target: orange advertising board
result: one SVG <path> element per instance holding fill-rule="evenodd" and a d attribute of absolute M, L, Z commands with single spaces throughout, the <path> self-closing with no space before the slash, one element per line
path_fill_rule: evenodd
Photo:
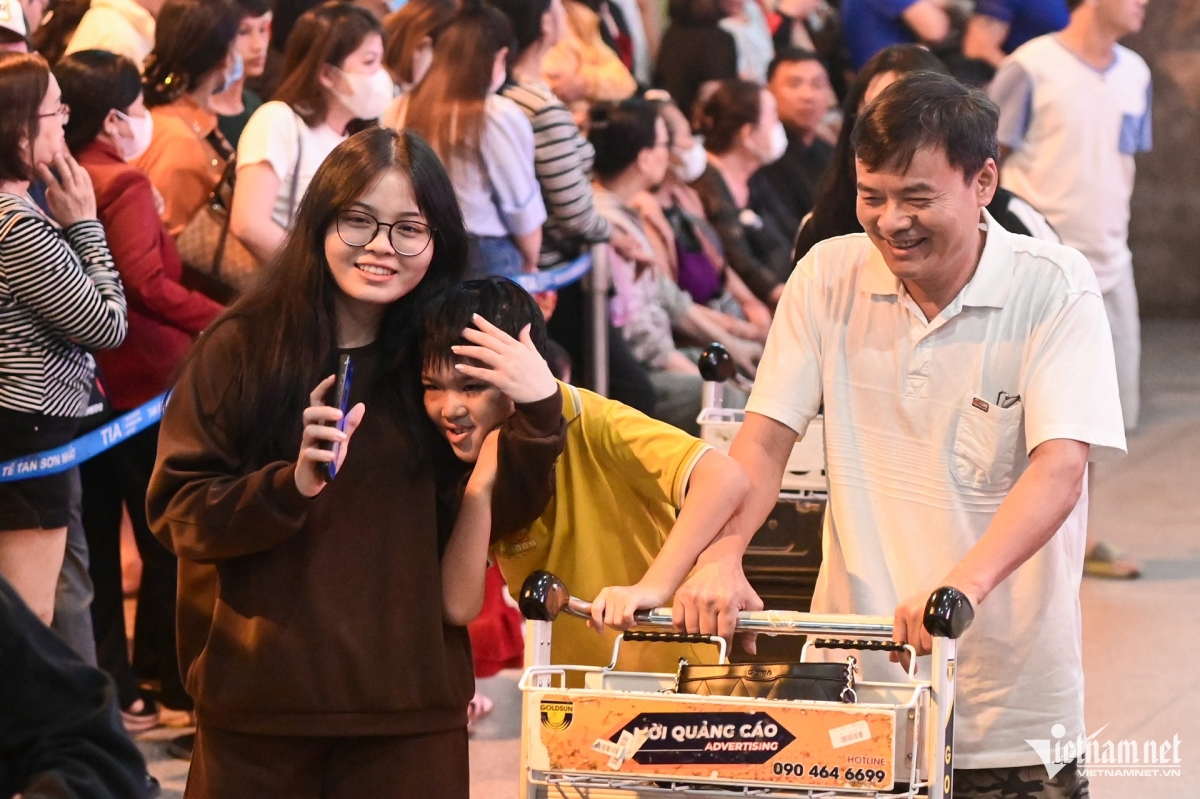
<path fill-rule="evenodd" d="M 896 718 L 893 712 L 847 705 L 821 705 L 812 703 L 725 701 L 708 697 L 689 699 L 682 695 L 620 696 L 546 693 L 538 697 L 540 742 L 545 748 L 546 761 L 533 767 L 550 771 L 722 781 L 743 785 L 753 783 L 820 788 L 845 788 L 888 791 L 895 785 Z"/>

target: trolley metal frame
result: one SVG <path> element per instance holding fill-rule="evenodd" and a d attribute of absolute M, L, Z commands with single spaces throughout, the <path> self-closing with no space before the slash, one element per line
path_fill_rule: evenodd
<path fill-rule="evenodd" d="M 675 633 L 670 608 L 639 612 L 635 629 L 618 638 L 610 667 L 550 665 L 551 625 L 560 612 L 590 619 L 590 603 L 571 597 L 562 582 L 548 572 L 535 572 L 526 580 L 519 603 L 527 621 L 526 669 L 520 682 L 523 698 L 520 799 L 649 797 L 681 795 L 717 799 L 745 796 L 782 799 L 880 799 L 899 796 L 951 799 L 953 791 L 953 739 L 956 642 L 975 614 L 967 597 L 951 587 L 938 588 L 927 602 L 924 624 L 932 637 L 932 672 L 929 680 L 916 679 L 911 670 L 905 683 L 859 682 L 855 686 L 860 701 L 852 704 L 707 696 L 674 693 L 675 675 L 616 671 L 616 656 L 622 640 L 665 640 L 697 643 L 721 640 Z M 576 755 L 556 764 L 547 750 L 545 708 L 594 706 L 598 701 L 616 708 L 633 708 L 604 718 L 624 719 L 635 709 L 646 714 L 750 714 L 771 713 L 790 720 L 809 719 L 822 736 L 848 727 L 829 728 L 829 719 L 889 715 L 894 718 L 893 755 L 886 791 L 858 784 L 851 778 L 838 785 L 813 786 L 807 776 L 783 772 L 773 756 L 763 763 L 773 767 L 773 775 L 751 779 L 725 777 L 717 764 L 705 774 L 680 775 L 677 768 L 621 773 L 632 756 L 627 736 L 612 742 L 622 731 L 621 723 L 602 729 L 589 762 Z M 761 611 L 740 613 L 738 632 L 813 636 L 805 646 L 853 650 L 895 649 L 891 617 Z M 607 769 L 595 762 L 600 755 L 611 756 Z M 567 687 L 570 674 L 583 686 Z"/>

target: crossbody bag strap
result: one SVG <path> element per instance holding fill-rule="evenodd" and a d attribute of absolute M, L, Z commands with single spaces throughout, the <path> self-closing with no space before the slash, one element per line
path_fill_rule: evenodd
<path fill-rule="evenodd" d="M 213 257 L 213 277 L 219 280 L 222 266 L 224 253 L 229 235 L 232 207 L 232 194 L 234 189 L 236 174 L 236 151 L 217 127 L 203 138 L 227 161 L 221 177 L 210 194 L 209 205 L 224 209 L 224 217 L 216 248 Z M 229 198 L 227 205 L 222 190 L 222 186 L 228 186 Z"/>

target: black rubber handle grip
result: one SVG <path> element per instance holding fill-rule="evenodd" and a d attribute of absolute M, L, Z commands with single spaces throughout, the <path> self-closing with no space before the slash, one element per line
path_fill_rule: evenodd
<path fill-rule="evenodd" d="M 716 645 L 711 636 L 696 634 L 636 631 L 631 630 L 623 633 L 623 641 L 644 642 L 675 643 L 694 644 L 709 644 Z"/>
<path fill-rule="evenodd" d="M 926 605 L 923 623 L 926 630 L 933 636 L 955 639 L 959 638 L 971 624 L 976 613 L 968 597 L 956 588 L 948 586 L 944 586 L 937 589 L 930 597 Z"/>
<path fill-rule="evenodd" d="M 812 644 L 815 648 L 834 649 L 846 649 L 880 651 L 904 651 L 904 644 L 899 642 L 884 640 L 815 639 Z"/>

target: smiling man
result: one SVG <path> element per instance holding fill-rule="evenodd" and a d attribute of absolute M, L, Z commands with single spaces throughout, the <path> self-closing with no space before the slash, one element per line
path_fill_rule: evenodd
<path fill-rule="evenodd" d="M 1089 459 L 1122 453 L 1125 446 L 1112 349 L 1100 290 L 1084 256 L 1069 248 L 1006 232 L 985 210 L 997 187 L 997 109 L 985 96 L 941 75 L 915 72 L 891 85 L 862 113 L 854 133 L 858 180 L 858 214 L 866 233 L 821 242 L 797 265 L 781 299 L 742 428 L 729 451 L 750 477 L 753 492 L 675 599 L 689 618 L 727 623 L 726 611 L 756 603 L 738 584 L 737 557 L 774 505 L 788 455 L 823 403 L 829 496 L 823 540 L 824 557 L 813 603 L 814 612 L 894 615 L 896 635 L 924 656 L 932 643 L 920 624 L 926 599 L 937 586 L 952 585 L 968 595 L 979 614 L 959 649 L 955 797 L 1084 797 L 1087 779 L 1071 764 L 1051 777 L 1025 739 L 1045 738 L 1053 725 L 1064 725 L 1070 738 L 1084 731 L 1079 595 L 1087 509 L 1084 477 Z M 864 653 L 865 679 L 903 679 L 899 667 L 877 653 Z M 928 659 L 920 658 L 920 673 L 928 678 Z"/>

